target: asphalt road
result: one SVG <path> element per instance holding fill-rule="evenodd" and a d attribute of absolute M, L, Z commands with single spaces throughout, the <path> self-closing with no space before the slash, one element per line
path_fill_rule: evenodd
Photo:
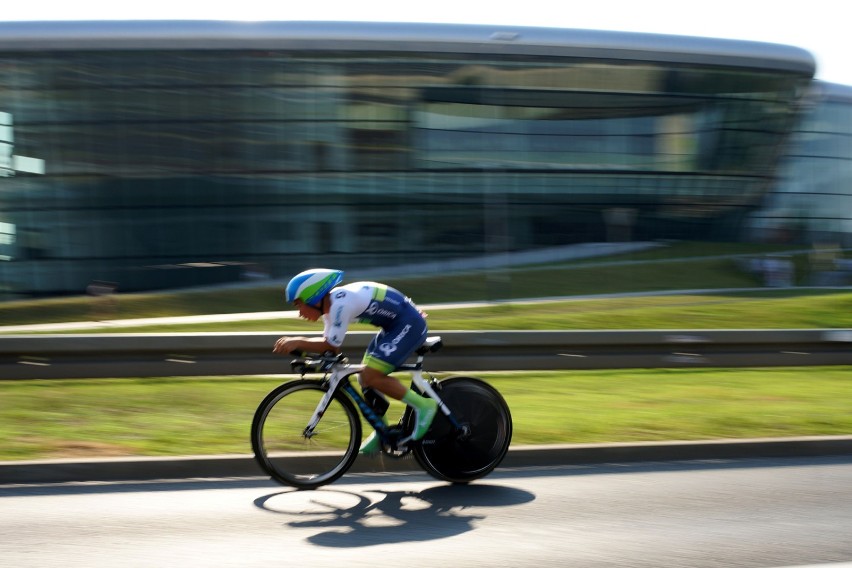
<path fill-rule="evenodd" d="M 170 482 L 65 484 L 0 486 L 0 557 L 5 567 L 159 567 L 378 566 L 526 567 L 555 566 L 604 567 L 784 567 L 852 563 L 852 456 L 828 457 L 655 462 L 503 469 L 469 486 L 449 486 L 417 473 L 347 475 L 338 483 L 312 492 L 297 492 L 259 478 Z"/>

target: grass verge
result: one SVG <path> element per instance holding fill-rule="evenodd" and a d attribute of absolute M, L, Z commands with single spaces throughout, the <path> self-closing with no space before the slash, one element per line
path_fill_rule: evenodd
<path fill-rule="evenodd" d="M 634 370 L 486 373 L 481 375 L 501 390 L 513 412 L 515 428 L 513 444 L 616 442 L 852 434 L 852 367 L 794 368 Z M 163 379 L 0 381 L 0 440 L 0 460 L 46 459 L 76 457 L 205 455 L 227 453 L 250 454 L 249 429 L 255 407 L 269 390 L 289 377 L 235 377 L 179 378 Z"/>
<path fill-rule="evenodd" d="M 697 243 L 682 242 L 667 244 L 653 250 L 544 265 L 492 269 L 463 274 L 417 277 L 397 277 L 391 267 L 386 275 L 376 275 L 376 279 L 399 288 L 420 304 L 467 301 L 596 294 L 634 293 L 668 290 L 744 288 L 762 285 L 757 278 L 741 268 L 739 261 L 745 253 L 759 255 L 778 250 L 778 246 L 726 243 Z M 115 298 L 114 316 L 118 318 L 163 317 L 203 314 L 275 311 L 283 309 L 282 282 L 271 282 L 268 286 L 151 293 L 122 293 L 121 288 Z M 99 310 L 81 290 L 81 296 L 0 302 L 0 322 L 9 325 L 89 320 Z M 797 265 L 797 282 L 805 282 L 804 254 L 792 255 Z"/>
<path fill-rule="evenodd" d="M 777 291 L 659 296 L 637 296 L 596 299 L 592 298 L 556 301 L 501 303 L 477 307 L 429 310 L 429 327 L 437 333 L 443 330 L 480 330 L 497 329 L 520 330 L 577 330 L 658 329 L 781 329 L 852 328 L 852 292 L 822 290 L 805 293 L 801 291 Z M 322 330 L 319 324 L 293 318 L 279 320 L 216 321 L 209 323 L 160 323 L 142 326 L 123 326 L 120 321 L 106 323 L 94 328 L 53 331 L 48 333 L 133 333 L 238 332 L 261 331 L 276 333 L 284 330 L 298 332 Z M 352 324 L 352 330 L 376 330 L 368 325 Z"/>
<path fill-rule="evenodd" d="M 626 297 L 521 303 L 502 303 L 478 307 L 429 310 L 429 325 L 431 330 L 586 330 L 651 329 L 773 329 L 852 328 L 852 292 L 814 291 L 795 293 L 791 291 L 764 291 L 766 292 Z M 119 321 L 93 329 L 69 329 L 61 333 L 168 333 L 181 332 L 320 331 L 321 325 L 300 319 L 271 319 L 193 324 L 161 324 L 142 326 L 122 326 Z M 353 324 L 352 330 L 375 330 L 372 326 Z"/>

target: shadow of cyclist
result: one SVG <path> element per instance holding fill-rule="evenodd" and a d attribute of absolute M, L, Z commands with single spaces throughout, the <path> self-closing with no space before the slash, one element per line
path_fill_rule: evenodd
<path fill-rule="evenodd" d="M 270 495 L 256 499 L 255 505 L 265 510 L 293 517 L 284 524 L 290 528 L 327 529 L 307 537 L 308 541 L 319 546 L 334 547 L 363 547 L 375 545 L 441 539 L 467 532 L 475 528 L 475 522 L 484 519 L 484 515 L 467 513 L 465 509 L 471 508 L 521 505 L 535 500 L 534 494 L 518 489 L 500 486 L 475 484 L 477 485 L 440 485 L 421 492 L 373 490 L 358 493 L 327 489 L 310 492 L 289 491 Z"/>

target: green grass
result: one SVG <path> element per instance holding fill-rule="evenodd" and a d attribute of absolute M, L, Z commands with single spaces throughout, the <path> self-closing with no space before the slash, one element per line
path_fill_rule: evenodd
<path fill-rule="evenodd" d="M 399 278 L 390 273 L 377 279 L 403 290 L 419 304 L 554 297 L 571 297 L 610 294 L 662 293 L 675 290 L 721 290 L 700 295 L 641 296 L 632 298 L 585 299 L 533 308 L 525 306 L 504 305 L 481 309 L 449 312 L 432 310 L 430 324 L 433 329 L 642 329 L 650 328 L 849 327 L 852 299 L 848 293 L 832 293 L 810 289 L 763 290 L 753 293 L 727 293 L 722 290 L 760 287 L 754 276 L 743 271 L 737 261 L 744 255 L 758 255 L 778 251 L 778 246 L 762 245 L 682 242 L 640 252 L 540 266 L 526 266 L 461 274 Z M 138 294 L 116 294 L 116 306 L 110 317 L 118 319 L 287 310 L 279 284 L 266 286 Z M 90 297 L 80 296 L 37 300 L 0 302 L 0 325 L 88 321 L 96 314 Z M 290 319 L 259 322 L 139 328 L 110 327 L 109 331 L 159 332 L 194 331 L 248 331 L 307 330 L 316 328 Z M 807 281 L 807 254 L 790 254 L 796 266 L 797 282 Z"/>
<path fill-rule="evenodd" d="M 396 277 L 392 269 L 376 278 L 402 290 L 421 304 L 447 302 L 604 294 L 629 293 L 692 289 L 746 288 L 760 285 L 754 276 L 743 271 L 737 264 L 737 255 L 766 253 L 778 250 L 778 246 L 739 244 L 681 242 L 647 251 L 547 265 L 529 266 L 426 277 Z M 267 286 L 154 293 L 120 293 L 116 295 L 115 318 L 160 317 L 202 314 L 275 311 L 284 309 L 281 282 Z M 71 297 L 0 302 L 0 324 L 7 325 L 89 320 L 94 313 L 91 298 L 81 295 Z M 791 256 L 797 265 L 798 281 L 806 280 L 805 254 Z"/>
<path fill-rule="evenodd" d="M 515 444 L 574 443 L 761 437 L 852 433 L 852 368 L 846 367 L 817 368 L 706 370 L 667 370 L 495 373 L 485 375 L 507 398 L 515 418 Z M 277 377 L 0 381 L 0 461 L 82 456 L 250 453 L 248 432 L 255 406 L 283 378 Z M 474 309 L 430 309 L 429 326 L 434 331 L 462 329 L 649 329 L 852 328 L 852 291 L 789 289 L 757 292 L 591 298 L 529 304 L 503 302 Z M 421 305 L 447 302 L 626 293 L 688 289 L 750 288 L 760 284 L 739 269 L 734 258 L 714 258 L 726 254 L 759 254 L 776 250 L 760 246 L 681 243 L 668 248 L 605 259 L 425 278 L 377 278 L 405 291 Z M 279 285 L 267 287 L 150 294 L 117 294 L 117 318 L 130 318 L 286 310 Z M 0 302 L 0 325 L 90 320 L 93 312 L 89 297 Z M 139 327 L 108 326 L 95 332 L 268 331 L 319 331 L 320 325 L 293 319 Z M 807 275 L 803 255 L 794 256 L 800 282 Z"/>
<path fill-rule="evenodd" d="M 480 307 L 430 310 L 428 321 L 431 330 L 582 330 L 651 329 L 745 329 L 852 328 L 852 292 L 803 291 L 763 291 L 752 293 L 623 297 L 602 299 L 583 299 L 534 303 L 502 303 Z M 95 329 L 69 329 L 66 333 L 114 333 L 129 332 L 133 333 L 287 331 L 321 331 L 321 325 L 297 319 L 283 319 L 193 324 L 159 324 L 147 326 L 125 327 L 117 324 Z M 371 326 L 355 324 L 351 330 L 372 330 Z"/>
<path fill-rule="evenodd" d="M 486 373 L 482 374 L 503 393 L 512 410 L 515 424 L 514 444 L 617 442 L 852 434 L 852 367 L 815 368 L 703 369 Z M 14 381 L 0 382 L 0 460 L 46 459 L 63 457 L 200 455 L 227 453 L 250 454 L 248 435 L 254 409 L 266 393 L 286 378 L 277 377 L 199 378 Z"/>

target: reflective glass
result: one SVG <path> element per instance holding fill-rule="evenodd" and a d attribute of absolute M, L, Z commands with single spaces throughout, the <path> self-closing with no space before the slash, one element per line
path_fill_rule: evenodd
<path fill-rule="evenodd" d="M 837 193 L 837 179 L 848 179 L 852 134 L 849 104 L 817 105 L 807 123 L 797 123 L 798 96 L 809 78 L 712 67 L 493 55 L 437 54 L 296 53 L 268 51 L 107 51 L 103 52 L 0 53 L 0 139 L 0 239 L 0 261 L 11 275 L 4 287 L 35 293 L 80 291 L 94 277 L 122 281 L 126 290 L 181 284 L 179 272 L 164 267 L 220 263 L 225 280 L 239 278 L 239 266 L 262 265 L 271 276 L 282 277 L 315 262 L 351 267 L 379 266 L 616 240 L 747 240 L 745 219 L 776 219 L 771 184 L 784 150 L 801 165 L 790 169 L 787 194 Z M 184 285 L 220 279 L 187 269 Z M 836 208 L 817 204 L 807 218 L 838 214 Z M 784 145 L 794 125 L 798 135 Z"/>

